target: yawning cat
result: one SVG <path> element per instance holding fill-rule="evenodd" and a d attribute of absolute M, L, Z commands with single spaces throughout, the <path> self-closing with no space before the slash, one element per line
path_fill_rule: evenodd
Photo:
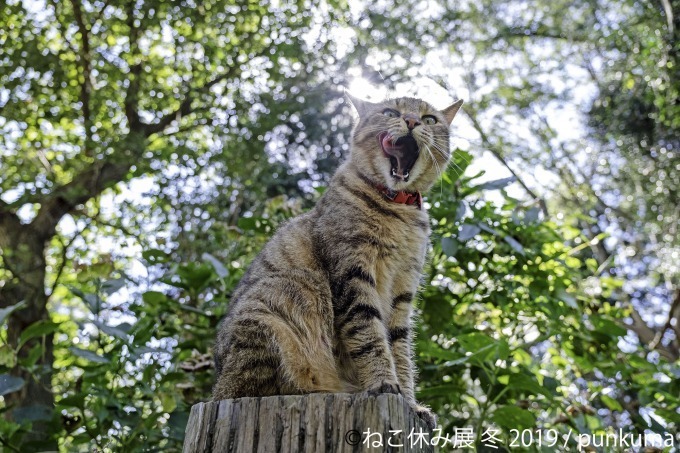
<path fill-rule="evenodd" d="M 449 162 L 449 126 L 463 102 L 459 101 L 441 111 L 418 99 L 400 98 L 374 104 L 348 96 L 360 116 L 352 134 L 350 157 L 336 172 L 327 191 L 312 210 L 282 226 L 253 262 L 233 294 L 228 313 L 219 330 L 215 351 L 217 378 L 213 396 L 215 400 L 239 397 L 320 392 L 340 392 L 401 393 L 431 428 L 435 426 L 435 415 L 415 402 L 411 319 L 413 298 L 417 290 L 424 263 L 430 229 L 421 194 L 433 185 Z"/>

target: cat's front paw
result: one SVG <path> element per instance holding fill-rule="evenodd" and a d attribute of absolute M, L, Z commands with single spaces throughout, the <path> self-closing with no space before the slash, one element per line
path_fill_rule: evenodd
<path fill-rule="evenodd" d="M 429 408 L 419 405 L 414 406 L 414 410 L 420 419 L 424 421 L 428 425 L 429 430 L 433 430 L 436 426 L 437 422 L 437 417 Z"/>
<path fill-rule="evenodd" d="M 400 387 L 397 383 L 385 380 L 369 388 L 366 392 L 368 395 L 373 396 L 386 393 L 397 394 L 401 394 L 402 392 Z"/>

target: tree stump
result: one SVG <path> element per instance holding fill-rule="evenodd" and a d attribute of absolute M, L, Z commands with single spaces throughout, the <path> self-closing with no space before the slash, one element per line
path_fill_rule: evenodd
<path fill-rule="evenodd" d="M 415 452 L 434 452 L 434 447 L 430 445 L 432 436 L 426 425 L 412 410 L 400 395 L 386 394 L 370 397 L 363 394 L 312 394 L 300 396 L 277 396 L 257 398 L 243 398 L 195 404 L 192 408 L 187 426 L 183 452 L 188 453 L 221 452 L 239 453 L 248 452 L 279 453 L 362 452 L 366 451 Z"/>

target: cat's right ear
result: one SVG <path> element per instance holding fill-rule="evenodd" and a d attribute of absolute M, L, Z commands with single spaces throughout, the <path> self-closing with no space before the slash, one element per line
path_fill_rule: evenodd
<path fill-rule="evenodd" d="M 460 99 L 442 111 L 449 125 L 451 124 L 457 112 L 458 112 L 464 101 Z"/>
<path fill-rule="evenodd" d="M 374 104 L 368 101 L 357 98 L 349 93 L 348 91 L 345 91 L 345 96 L 355 108 L 359 116 L 359 117 L 363 117 L 365 114 Z"/>

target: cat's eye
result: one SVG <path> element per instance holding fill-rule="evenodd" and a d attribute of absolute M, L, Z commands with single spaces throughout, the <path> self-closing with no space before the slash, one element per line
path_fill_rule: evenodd
<path fill-rule="evenodd" d="M 434 116 L 430 115 L 426 115 L 422 117 L 423 123 L 429 125 L 433 125 L 437 123 L 437 119 Z"/>
<path fill-rule="evenodd" d="M 390 118 L 398 118 L 400 115 L 400 113 L 395 110 L 391 109 L 388 108 L 388 109 L 383 110 L 382 114 Z"/>

